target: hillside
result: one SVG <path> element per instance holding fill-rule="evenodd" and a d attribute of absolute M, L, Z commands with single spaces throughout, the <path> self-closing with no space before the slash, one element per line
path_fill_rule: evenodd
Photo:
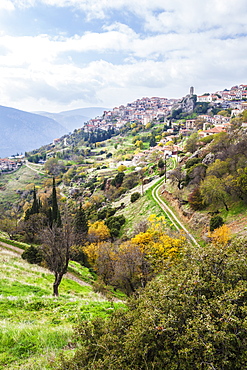
<path fill-rule="evenodd" d="M 56 138 L 57 138 L 69 131 L 59 123 L 53 119 L 39 115 L 11 108 L 0 106 L 0 128 L 1 132 L 0 141 L 0 157 L 4 157 L 24 153 L 26 151 L 34 149 L 51 142 Z"/>
<path fill-rule="evenodd" d="M 17 311 L 26 319 L 27 312 L 11 301 L 11 311 L 9 295 L 19 302 L 18 291 L 23 297 L 20 306 L 33 307 L 38 318 L 49 325 L 66 325 L 63 341 L 55 347 L 54 352 L 61 350 L 64 355 L 54 360 L 55 368 L 65 370 L 80 368 L 140 370 L 150 368 L 161 370 L 182 365 L 183 369 L 194 369 L 194 362 L 199 370 L 203 361 L 215 368 L 225 368 L 225 363 L 238 364 L 236 368 L 241 369 L 246 361 L 246 329 L 244 325 L 246 318 L 246 260 L 247 178 L 246 131 L 247 111 L 244 107 L 234 115 L 235 108 L 213 107 L 213 103 L 195 102 L 195 95 L 186 97 L 164 117 L 155 117 L 145 124 L 139 119 L 119 124 L 123 115 L 128 120 L 131 109 L 141 110 L 144 104 L 157 104 L 157 99 L 145 99 L 113 111 L 58 139 L 51 145 L 45 145 L 28 153 L 20 168 L 14 172 L 2 174 L 0 184 L 1 219 L 0 228 L 17 245 L 22 241 L 33 245 L 27 249 L 26 259 L 48 266 L 56 275 L 65 273 L 69 259 L 76 273 L 88 267 L 98 277 L 93 288 L 111 298 L 120 291 L 129 297 L 125 311 L 115 311 L 108 321 L 105 313 L 112 312 L 108 301 L 103 308 L 99 304 L 95 312 L 89 300 L 85 305 L 90 307 L 89 313 L 77 298 L 84 300 L 84 294 L 79 290 L 85 288 L 91 299 L 91 286 L 77 287 L 64 276 L 62 280 L 59 299 L 46 296 L 52 287 L 52 275 L 42 269 L 41 276 L 31 276 L 35 287 L 29 287 L 29 271 L 40 271 L 40 267 L 21 266 L 23 280 L 15 279 L 13 269 L 19 269 L 20 262 L 13 258 L 5 257 L 1 259 L 4 303 L 9 310 L 3 318 L 7 320 L 13 350 L 8 344 L 1 363 L 20 366 L 16 356 L 22 351 L 29 367 L 35 360 L 39 364 L 33 369 L 48 368 L 53 360 L 36 359 L 42 348 L 35 341 L 39 326 L 31 313 L 30 330 L 35 342 L 34 348 L 21 329 L 12 333 L 12 314 L 26 327 Z M 70 340 L 71 327 L 67 327 L 68 322 L 75 323 L 76 342 Z M 16 335 L 24 345 L 20 348 L 12 339 Z M 38 299 L 30 296 L 30 292 L 42 297 Z M 82 318 L 80 323 L 75 322 L 77 314 Z M 8 281 L 8 269 L 12 280 Z"/>
<path fill-rule="evenodd" d="M 0 283 L 1 289 L 0 312 L 0 368 L 27 370 L 34 369 L 51 369 L 55 355 L 61 348 L 65 351 L 75 346 L 72 341 L 73 326 L 81 318 L 91 318 L 95 316 L 107 316 L 117 304 L 108 302 L 103 296 L 93 292 L 92 287 L 78 279 L 79 283 L 64 277 L 60 289 L 60 297 L 56 300 L 51 296 L 53 277 L 49 271 L 37 265 L 31 265 L 21 259 L 19 254 L 7 249 L 0 244 Z M 85 277 L 90 278 L 90 273 L 84 269 L 78 266 L 76 271 L 81 271 Z"/>

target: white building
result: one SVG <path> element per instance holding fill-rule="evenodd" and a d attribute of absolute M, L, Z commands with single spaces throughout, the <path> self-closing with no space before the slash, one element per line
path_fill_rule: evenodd
<path fill-rule="evenodd" d="M 210 94 L 208 95 L 197 96 L 197 102 L 201 102 L 208 103 L 212 102 L 213 99 L 211 95 Z"/>

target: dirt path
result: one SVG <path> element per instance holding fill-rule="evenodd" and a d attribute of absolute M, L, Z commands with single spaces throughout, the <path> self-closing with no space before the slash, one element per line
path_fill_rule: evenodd
<path fill-rule="evenodd" d="M 73 274 L 69 272 L 67 272 L 64 276 L 64 277 L 72 280 L 83 286 L 90 286 L 92 285 L 80 279 Z"/>
<path fill-rule="evenodd" d="M 0 248 L 5 249 L 11 250 L 12 251 L 19 255 L 19 256 L 24 252 L 23 249 L 16 247 L 0 241 Z"/>
<path fill-rule="evenodd" d="M 45 175 L 45 173 L 46 172 L 42 171 L 42 167 L 40 165 L 40 170 L 39 167 L 35 168 L 31 166 L 29 162 L 26 160 L 25 163 L 26 166 L 33 171 L 39 174 Z M 36 166 L 38 166 L 37 164 Z"/>

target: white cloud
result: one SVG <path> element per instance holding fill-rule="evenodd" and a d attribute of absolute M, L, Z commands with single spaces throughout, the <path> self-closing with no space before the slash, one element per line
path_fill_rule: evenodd
<path fill-rule="evenodd" d="M 188 32 L 201 32 L 217 28 L 223 29 L 225 34 L 229 31 L 228 27 L 234 26 L 235 31 L 243 30 L 247 31 L 246 22 L 246 18 L 247 6 L 246 2 L 242 0 L 238 1 L 230 0 L 226 1 L 220 0 L 213 0 L 203 1 L 189 0 L 185 1 L 181 0 L 168 0 L 165 2 L 166 6 L 163 11 L 158 14 L 149 13 L 146 18 L 146 28 L 155 32 L 174 32 L 179 33 Z"/>
<path fill-rule="evenodd" d="M 12 0 L 13 4 L 14 4 L 15 8 L 27 8 L 35 6 L 39 1 L 40 0 Z M 41 2 L 46 3 L 46 0 L 45 1 L 41 0 Z M 59 4 L 59 0 L 57 2 L 57 4 Z"/>
<path fill-rule="evenodd" d="M 66 7 L 68 6 L 80 9 L 87 13 L 88 18 L 105 18 L 112 9 L 117 11 L 125 9 L 130 12 L 138 15 L 146 20 L 148 28 L 158 32 L 165 31 L 174 31 L 189 30 L 193 31 L 216 26 L 220 24 L 228 25 L 233 23 L 246 24 L 245 19 L 246 17 L 247 5 L 245 0 L 185 0 L 151 0 L 83 0 L 14 0 L 15 7 L 30 7 L 42 3 L 58 7 Z M 11 2 L 7 0 L 1 0 L 7 3 Z"/>
<path fill-rule="evenodd" d="M 178 34 L 159 35 L 143 39 L 127 28 L 119 25 L 110 28 L 102 34 L 88 33 L 81 37 L 77 36 L 70 38 L 52 38 L 47 35 L 43 35 L 36 37 L 21 37 L 17 38 L 6 36 L 0 37 L 0 44 L 9 51 L 0 57 L 0 95 L 2 100 L 7 98 L 11 101 L 25 101 L 30 96 L 37 96 L 37 101 L 48 104 L 52 101 L 55 107 L 76 102 L 87 104 L 98 104 L 105 101 L 112 101 L 112 106 L 116 100 L 121 104 L 120 100 L 123 95 L 129 96 L 129 102 L 134 93 L 157 95 L 158 91 L 162 96 L 176 96 L 181 87 L 196 86 L 205 84 L 205 89 L 208 80 L 212 84 L 223 78 L 233 80 L 237 71 L 240 79 L 247 66 L 246 59 L 246 38 L 221 40 L 213 39 L 214 33 L 176 35 Z M 83 66 L 77 64 L 66 59 L 58 59 L 59 55 L 68 54 L 72 52 L 104 51 L 106 50 L 128 52 L 129 59 L 116 65 L 102 60 L 96 60 Z M 114 95 L 107 96 L 112 91 Z"/>
<path fill-rule="evenodd" d="M 123 103 L 142 96 L 154 95 L 178 97 L 187 92 L 190 85 L 203 90 L 225 88 L 231 84 L 244 83 L 247 67 L 246 57 L 247 53 L 247 26 L 246 19 L 247 5 L 245 0 L 232 1 L 212 0 L 152 0 L 79 0 L 18 0 L 12 1 L 2 0 L 0 9 L 11 10 L 15 7 L 33 7 L 40 2 L 61 7 L 70 6 L 84 10 L 88 19 L 109 17 L 101 31 L 93 31 L 68 37 L 60 35 L 53 37 L 43 33 L 37 36 L 11 36 L 0 33 L 0 94 L 1 104 L 18 106 L 27 109 L 28 104 L 37 107 L 45 104 L 47 109 L 53 106 L 57 111 L 66 107 L 100 104 L 111 106 Z M 125 24 L 122 10 L 128 11 L 142 19 L 146 32 L 137 31 L 129 24 Z M 119 11 L 119 20 L 112 19 L 110 10 Z"/>
<path fill-rule="evenodd" d="M 1 0 L 0 5 L 0 11 L 3 10 L 13 11 L 15 9 L 13 3 L 9 0 Z"/>

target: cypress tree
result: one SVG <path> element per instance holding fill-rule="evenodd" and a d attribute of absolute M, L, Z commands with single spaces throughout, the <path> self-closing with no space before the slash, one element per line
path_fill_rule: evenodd
<path fill-rule="evenodd" d="M 26 212 L 25 217 L 25 221 L 27 221 L 31 215 L 39 213 L 39 208 L 40 210 L 39 204 L 39 200 L 37 198 L 36 190 L 34 186 L 33 195 L 33 202 L 31 208 L 29 208 Z"/>
<path fill-rule="evenodd" d="M 77 209 L 74 220 L 74 231 L 76 242 L 79 244 L 81 244 L 83 238 L 84 238 L 88 231 L 88 222 L 84 211 L 81 204 L 80 205 L 79 209 Z"/>
<path fill-rule="evenodd" d="M 60 212 L 58 207 L 56 191 L 55 180 L 54 176 L 53 178 L 53 182 L 52 199 L 52 226 L 54 223 L 58 226 L 56 227 L 61 227 L 62 225 Z"/>
<path fill-rule="evenodd" d="M 152 135 L 150 139 L 150 147 L 154 147 L 156 145 L 156 141 L 154 136 Z"/>
<path fill-rule="evenodd" d="M 31 214 L 34 214 L 39 213 L 39 201 L 38 201 L 35 187 L 34 186 L 33 198 L 33 202 L 31 210 Z"/>

